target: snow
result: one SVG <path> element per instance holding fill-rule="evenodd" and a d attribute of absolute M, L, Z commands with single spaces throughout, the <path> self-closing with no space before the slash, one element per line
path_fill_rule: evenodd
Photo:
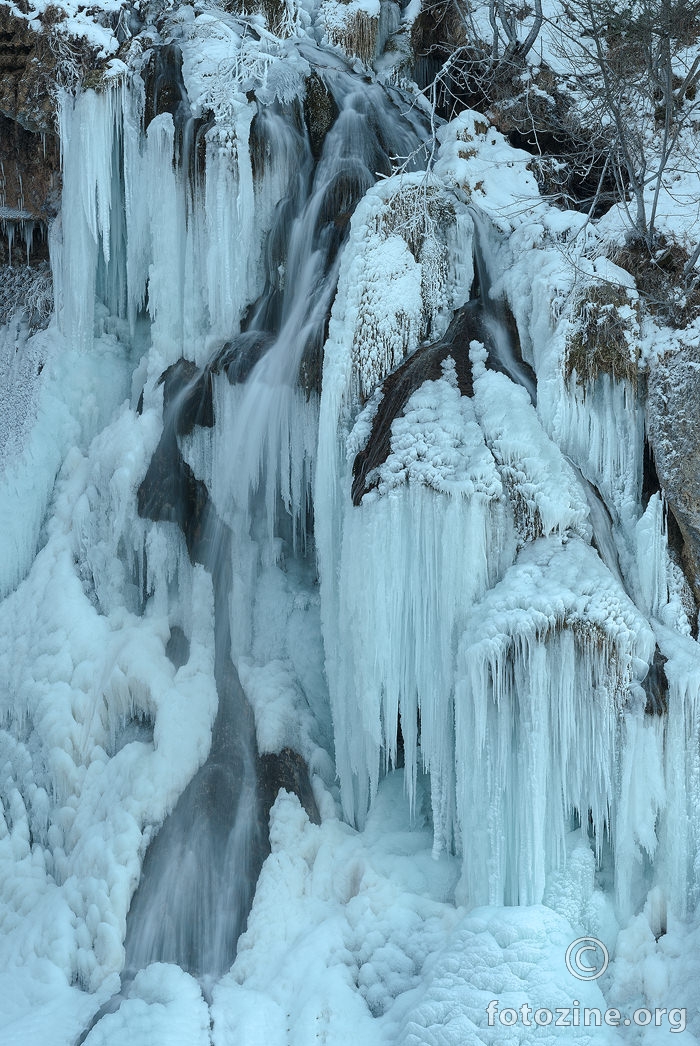
<path fill-rule="evenodd" d="M 381 496 L 404 483 L 419 483 L 446 494 L 468 496 L 480 491 L 488 497 L 497 497 L 502 491 L 494 471 L 493 460 L 481 436 L 471 401 L 459 393 L 454 360 L 449 356 L 442 366 L 444 376 L 436 381 L 427 381 L 409 398 L 402 415 L 392 424 L 391 449 L 386 461 L 378 470 L 377 494 Z M 368 502 L 374 497 L 371 493 L 366 496 Z M 373 478 L 371 472 L 367 480 L 369 484 Z"/>
<path fill-rule="evenodd" d="M 479 368 L 479 350 L 471 354 L 475 373 L 474 390 L 474 408 L 488 445 L 494 457 L 502 479 L 516 505 L 519 526 L 527 537 L 548 536 L 555 531 L 563 534 L 569 531 L 576 532 L 587 538 L 590 532 L 586 522 L 588 511 L 581 489 L 570 466 L 554 443 L 546 437 L 525 389 L 516 385 L 504 375 Z"/>
<path fill-rule="evenodd" d="M 126 7 L 122 0 L 100 0 L 99 4 L 89 7 L 77 0 L 64 0 L 59 4 L 54 4 L 49 0 L 34 0 L 28 5 L 16 5 L 12 1 L 8 5 L 13 17 L 27 21 L 35 31 L 39 32 L 43 29 L 42 15 L 46 16 L 56 39 L 54 46 L 67 64 L 76 59 L 72 51 L 77 42 L 92 49 L 97 58 L 105 60 L 115 53 L 120 45 L 116 30 L 125 17 Z M 57 13 L 60 17 L 53 19 L 52 15 Z"/>
<path fill-rule="evenodd" d="M 124 923 L 148 832 L 159 823 L 207 752 L 216 699 L 211 680 L 213 649 L 210 584 L 198 571 L 191 581 L 196 608 L 189 663 L 176 673 L 165 655 L 168 622 L 156 611 L 143 619 L 112 601 L 121 579 L 112 569 L 119 533 L 101 531 L 119 520 L 119 511 L 90 519 L 93 536 L 86 529 L 80 502 L 101 484 L 99 471 L 75 448 L 66 458 L 46 546 L 38 553 L 30 575 L 3 604 L 0 664 L 7 687 L 2 708 L 3 785 L 2 891 L 3 959 L 14 964 L 33 955 L 49 955 L 68 978 L 94 990 L 122 965 Z M 131 464 L 137 476 L 148 446 L 133 415 L 124 414 L 110 434 L 109 445 L 123 449 L 129 434 L 134 452 Z M 75 564 L 79 540 L 96 553 L 83 561 L 100 568 L 105 589 L 93 588 L 90 576 L 78 577 Z M 31 934 L 21 919 L 29 904 L 33 909 Z M 94 449 L 98 462 L 108 464 L 100 438 Z M 122 488 L 134 502 L 134 472 Z M 111 613 L 98 614 L 100 597 L 110 606 Z M 112 485 L 113 505 L 119 505 L 119 487 Z"/>
<path fill-rule="evenodd" d="M 156 963 L 139 972 L 130 987 L 128 997 L 114 1014 L 106 1014 L 85 1039 L 87 1046 L 116 1046 L 128 1039 L 132 1041 L 154 1042 L 168 1046 L 206 1046 L 210 1042 L 209 1027 L 210 1021 L 209 1012 L 197 981 L 176 966 Z"/>
<path fill-rule="evenodd" d="M 509 1033 L 498 1021 L 493 1028 L 488 1027 L 486 1009 L 491 999 L 497 998 L 500 1010 L 510 1007 L 518 1009 L 523 1003 L 556 1011 L 557 1006 L 572 1006 L 574 997 L 582 1007 L 606 1008 L 598 985 L 578 983 L 567 973 L 560 957 L 571 937 L 571 927 L 548 908 L 527 907 L 515 909 L 477 908 L 461 920 L 438 953 L 431 957 L 424 984 L 414 993 L 400 1026 L 398 1040 L 414 1046 L 440 1041 L 449 1044 L 502 1042 Z M 552 1027 L 537 1028 L 533 1021 L 530 1030 L 521 1025 L 515 1029 L 512 1041 L 560 1041 L 561 1032 Z M 566 1033 L 575 1041 L 616 1041 L 617 1035 L 610 1029 L 572 1028 Z"/>
<path fill-rule="evenodd" d="M 76 1039 L 103 999 L 100 995 L 89 995 L 70 985 L 52 961 L 34 958 L 22 967 L 6 967 L 0 975 L 2 993 L 0 1007 L 0 1025 L 4 1042 L 9 1046 L 21 1046 L 34 1041 L 71 1044 Z"/>
<path fill-rule="evenodd" d="M 434 173 L 448 185 L 455 187 L 465 199 L 469 200 L 486 212 L 498 226 L 507 229 L 531 218 L 531 211 L 540 198 L 536 180 L 530 169 L 532 158 L 527 152 L 513 148 L 482 114 L 467 109 L 454 119 L 439 129 L 437 135 L 440 147 Z"/>

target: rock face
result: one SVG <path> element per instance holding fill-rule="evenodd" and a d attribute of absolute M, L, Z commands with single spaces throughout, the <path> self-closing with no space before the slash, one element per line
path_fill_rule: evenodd
<path fill-rule="evenodd" d="M 258 765 L 258 778 L 263 809 L 267 817 L 280 789 L 296 795 L 312 823 L 320 824 L 320 816 L 309 778 L 308 768 L 303 758 L 296 752 L 289 748 L 285 748 L 279 753 L 266 753 L 259 756 Z"/>
<path fill-rule="evenodd" d="M 25 19 L 15 16 L 7 5 L 0 4 L 0 110 L 31 132 L 50 133 L 54 130 L 53 89 L 58 81 L 57 70 L 59 58 L 52 48 L 49 32 L 36 32 Z M 50 13 L 43 18 L 48 22 L 51 18 Z"/>
<path fill-rule="evenodd" d="M 52 48 L 49 32 L 35 32 L 25 20 L 14 15 L 6 5 L 0 4 L 0 174 L 0 213 L 6 234 L 0 241 L 0 264 L 26 265 L 47 259 L 46 225 L 56 212 L 60 193 L 58 140 L 54 130 L 54 96 L 59 58 Z"/>
<path fill-rule="evenodd" d="M 17 266 L 36 263 L 48 259 L 47 224 L 56 213 L 59 197 L 59 151 L 55 135 L 30 132 L 15 120 L 0 114 L 0 213 L 8 232 L 0 241 L 0 265 L 11 264 Z"/>
<path fill-rule="evenodd" d="M 663 358 L 654 366 L 649 378 L 648 419 L 649 438 L 660 483 L 682 534 L 684 570 L 694 592 L 696 604 L 700 604 L 700 443 L 697 437 L 697 420 L 700 415 L 700 347 L 683 345 L 671 356 Z"/>
<path fill-rule="evenodd" d="M 315 159 L 320 158 L 323 142 L 338 114 L 338 108 L 332 95 L 315 71 L 306 79 L 306 90 L 303 104 L 304 118 L 308 129 L 312 152 Z"/>

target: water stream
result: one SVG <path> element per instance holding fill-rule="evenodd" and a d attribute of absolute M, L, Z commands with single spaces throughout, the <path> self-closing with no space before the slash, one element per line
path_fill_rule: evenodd
<path fill-rule="evenodd" d="M 494 281 L 493 260 L 487 257 L 487 247 L 494 235 L 494 230 L 487 218 L 476 208 L 472 206 L 470 213 L 475 226 L 474 245 L 474 257 L 481 305 L 483 310 L 483 322 L 489 336 L 489 349 L 488 366 L 505 374 L 515 383 L 526 389 L 534 407 L 537 403 L 537 380 L 533 368 L 524 361 L 521 354 L 516 348 L 515 339 L 509 325 L 504 301 L 490 293 Z"/>
<path fill-rule="evenodd" d="M 127 920 L 126 958 L 121 991 L 100 1010 L 78 1041 L 82 1043 L 103 1015 L 120 1007 L 137 972 L 153 962 L 175 963 L 198 979 L 205 997 L 234 961 L 238 937 L 245 927 L 262 861 L 268 850 L 267 805 L 261 798 L 260 767 L 253 714 L 242 689 L 232 657 L 231 604 L 236 543 L 253 537 L 274 549 L 278 534 L 308 529 L 303 506 L 279 494 L 304 464 L 294 460 L 293 416 L 302 401 L 320 390 L 321 354 L 338 276 L 340 252 L 353 210 L 378 175 L 391 172 L 391 158 L 415 151 L 419 143 L 419 116 L 401 117 L 397 94 L 363 82 L 334 58 L 323 72 L 335 118 L 321 142 L 313 141 L 295 106 L 260 106 L 250 143 L 260 167 L 279 160 L 292 171 L 285 195 L 277 206 L 267 246 L 265 287 L 244 318 L 242 327 L 202 371 L 184 359 L 164 373 L 163 434 L 138 494 L 139 514 L 145 518 L 179 525 L 191 560 L 202 564 L 212 576 L 215 602 L 215 679 L 219 700 L 210 753 L 149 846 Z M 183 441 L 202 428 L 212 430 L 214 469 L 211 492 L 189 463 Z"/>

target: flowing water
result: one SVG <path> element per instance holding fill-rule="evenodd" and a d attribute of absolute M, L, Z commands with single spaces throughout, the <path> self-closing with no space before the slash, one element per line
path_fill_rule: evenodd
<path fill-rule="evenodd" d="M 215 678 L 219 701 L 210 754 L 149 846 L 128 916 L 122 992 L 102 1008 L 79 1041 L 83 1040 L 104 1014 L 118 1008 L 138 970 L 154 962 L 175 963 L 198 978 L 205 996 L 234 960 L 239 934 L 244 931 L 262 861 L 268 849 L 266 809 L 260 797 L 255 723 L 232 659 L 230 620 L 234 583 L 231 565 L 240 536 L 228 525 L 231 520 L 264 538 L 271 548 L 293 515 L 291 529 L 300 542 L 305 538 L 304 508 L 290 496 L 278 500 L 292 472 L 304 467 L 293 461 L 290 432 L 300 402 L 319 392 L 321 352 L 338 276 L 340 250 L 354 208 L 378 175 L 390 173 L 392 157 L 411 153 L 419 145 L 419 118 L 401 116 L 399 95 L 361 83 L 335 60 L 326 72 L 329 96 L 336 114 L 315 159 L 314 144 L 295 107 L 261 106 L 253 128 L 251 147 L 260 167 L 277 162 L 293 172 L 286 194 L 277 206 L 266 250 L 266 285 L 258 300 L 249 307 L 243 326 L 201 372 L 183 360 L 164 374 L 164 431 L 139 492 L 139 513 L 146 518 L 177 523 L 184 535 L 189 555 L 212 573 L 215 601 Z M 183 441 L 201 429 L 212 429 L 214 467 L 211 493 L 183 456 Z"/>
<path fill-rule="evenodd" d="M 488 246 L 494 235 L 493 227 L 482 213 L 472 206 L 470 213 L 475 226 L 474 247 L 474 257 L 479 289 L 479 297 L 483 310 L 483 323 L 489 335 L 490 348 L 488 366 L 505 373 L 513 381 L 526 389 L 534 406 L 537 402 L 537 384 L 535 372 L 524 360 L 516 346 L 511 324 L 508 323 L 504 301 L 490 293 L 494 278 L 495 263 L 487 254 Z"/>

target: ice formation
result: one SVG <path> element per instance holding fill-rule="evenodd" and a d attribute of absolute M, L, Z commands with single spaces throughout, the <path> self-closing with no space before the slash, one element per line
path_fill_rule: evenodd
<path fill-rule="evenodd" d="M 503 1006 L 539 990 L 542 1007 L 577 996 L 603 1007 L 598 988 L 574 984 L 557 957 L 578 932 L 629 948 L 642 914 L 665 904 L 678 925 L 698 902 L 700 665 L 682 570 L 671 550 L 661 493 L 642 499 L 644 417 L 635 383 L 603 373 L 581 384 L 566 371 L 577 291 L 559 248 L 578 222 L 541 201 L 527 159 L 476 113 L 464 112 L 434 136 L 416 98 L 364 69 L 398 25 L 392 4 L 326 2 L 278 10 L 277 24 L 200 5 L 172 11 L 166 28 L 179 50 L 159 53 L 162 105 L 138 46 L 109 65 L 100 88 L 60 96 L 63 202 L 50 236 L 56 312 L 48 329 L 30 336 L 17 319 L 0 331 L 1 421 L 0 550 L 0 957 L 9 994 L 0 1021 L 25 1046 L 24 1005 L 60 1044 L 268 1042 L 304 1046 L 318 1033 L 328 1042 L 490 1042 L 484 1007 L 502 989 Z M 207 888 L 235 919 L 213 948 L 190 944 L 192 819 L 224 862 Z M 292 753 L 304 771 L 264 802 L 261 759 Z M 581 260 L 589 280 L 611 277 L 603 259 Z M 623 959 L 603 991 L 624 982 Z M 185 935 L 192 962 L 170 945 Z M 175 837 L 171 852 L 148 845 Z"/>

